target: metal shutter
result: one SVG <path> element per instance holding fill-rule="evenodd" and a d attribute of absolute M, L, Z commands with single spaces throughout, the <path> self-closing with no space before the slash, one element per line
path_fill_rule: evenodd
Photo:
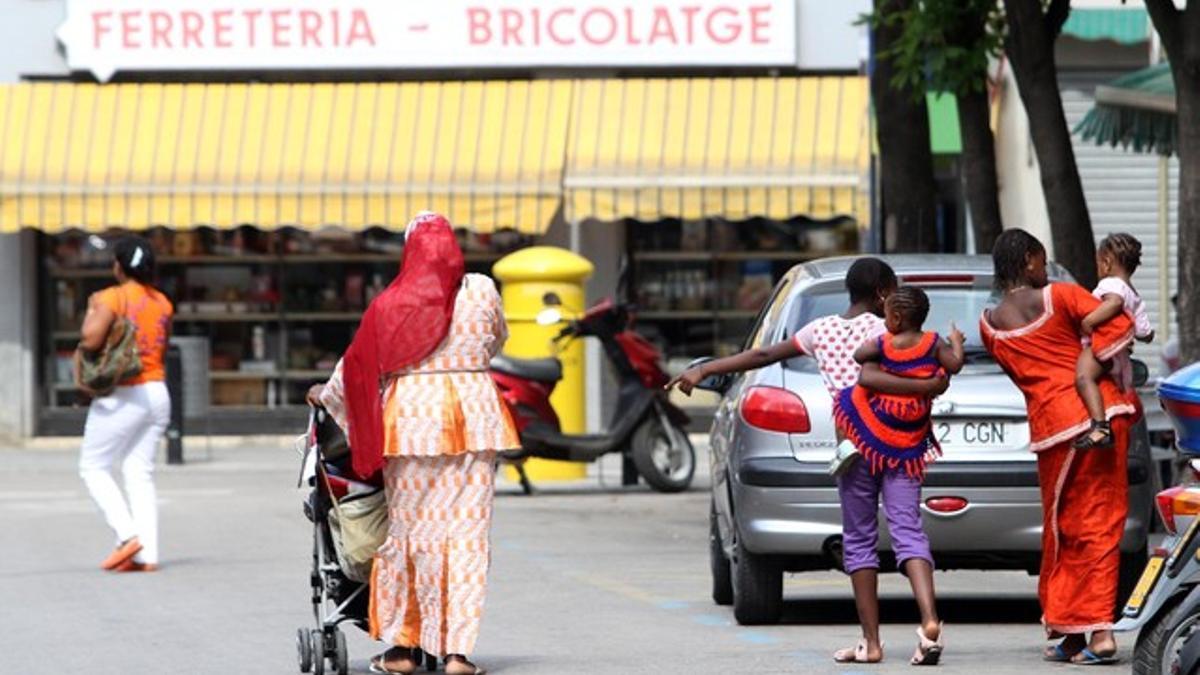
<path fill-rule="evenodd" d="M 1168 337 L 1177 332 L 1169 299 L 1177 288 L 1178 159 L 1169 160 L 1169 220 L 1170 234 L 1167 242 L 1160 242 L 1158 218 L 1159 157 L 1095 144 L 1074 136 L 1072 140 L 1097 243 L 1106 234 L 1124 231 L 1138 238 L 1143 244 L 1141 265 L 1132 280 L 1145 304 L 1157 332 L 1155 342 L 1148 345 L 1138 344 L 1135 351 L 1157 373 L 1161 366 L 1161 350 Z M 1123 72 L 1060 72 L 1059 79 L 1068 126 L 1073 129 L 1092 106 L 1095 86 L 1110 81 Z M 1162 288 L 1159 276 L 1161 246 L 1166 246 L 1168 265 L 1167 288 Z M 1161 318 L 1165 310 L 1171 312 L 1166 333 Z"/>

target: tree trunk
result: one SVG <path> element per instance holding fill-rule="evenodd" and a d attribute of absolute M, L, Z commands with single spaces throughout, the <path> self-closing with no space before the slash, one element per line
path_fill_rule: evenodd
<path fill-rule="evenodd" d="M 891 83 L 895 70 L 888 59 L 876 59 L 870 81 L 871 94 L 875 108 L 881 165 L 884 251 L 907 252 L 930 252 L 938 250 L 936 196 L 927 107 L 923 93 L 893 87 Z M 877 25 L 873 37 L 876 53 L 886 50 L 904 29 L 898 25 Z M 875 7 L 880 17 L 908 6 L 908 0 L 876 0 Z"/>
<path fill-rule="evenodd" d="M 1200 5 L 1200 0 L 1192 0 L 1184 14 L 1182 56 L 1171 55 L 1177 102 L 1178 153 L 1180 165 L 1179 184 L 1178 241 L 1178 274 L 1179 308 L 1177 315 L 1180 332 L 1181 359 L 1184 364 L 1200 361 L 1200 124 L 1196 124 L 1200 117 Z"/>
<path fill-rule="evenodd" d="M 1188 364 L 1200 361 L 1200 127 L 1195 123 L 1200 117 L 1200 0 L 1190 0 L 1181 12 L 1172 0 L 1145 0 L 1146 7 L 1171 63 L 1176 99 L 1177 150 L 1180 165 L 1178 219 L 1178 285 L 1179 299 L 1177 315 L 1182 363 Z"/>
<path fill-rule="evenodd" d="M 1003 230 L 999 206 L 997 174 L 993 134 L 990 127 L 990 109 L 986 89 L 961 94 L 957 97 L 960 129 L 963 146 L 962 163 L 977 252 L 986 254 L 991 252 L 994 242 Z"/>
<path fill-rule="evenodd" d="M 1041 174 L 1041 182 L 1050 220 L 1055 258 L 1073 274 L 1078 282 L 1090 288 L 1096 284 L 1095 245 L 1090 218 L 1079 175 L 1057 81 L 1057 72 L 1054 55 L 1054 43 L 1067 12 L 1067 1 L 1053 0 L 1047 14 L 1043 12 L 1041 0 L 1004 0 L 1009 32 L 1005 47 L 1015 75 L 1020 95 L 1029 119 L 1032 138 Z"/>

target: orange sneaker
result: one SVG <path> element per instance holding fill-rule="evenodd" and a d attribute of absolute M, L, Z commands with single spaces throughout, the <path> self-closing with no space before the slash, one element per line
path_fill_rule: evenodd
<path fill-rule="evenodd" d="M 154 572 L 158 570 L 157 564 L 151 563 L 143 563 L 137 562 L 131 559 L 128 559 L 116 567 L 114 571 L 123 573 L 128 572 Z"/>
<path fill-rule="evenodd" d="M 101 568 L 105 570 L 114 570 L 123 563 L 128 561 L 143 548 L 136 536 L 119 545 L 101 564 Z"/>

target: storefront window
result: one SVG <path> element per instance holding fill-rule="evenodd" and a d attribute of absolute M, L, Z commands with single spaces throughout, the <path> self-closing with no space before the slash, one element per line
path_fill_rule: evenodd
<path fill-rule="evenodd" d="M 268 232 L 246 227 L 225 231 L 201 228 L 184 232 L 159 227 L 144 233 L 156 248 L 159 288 L 175 303 L 174 335 L 205 338 L 209 357 L 201 366 L 209 380 L 209 404 L 215 415 L 224 409 L 273 409 L 301 405 L 308 385 L 326 379 L 350 341 L 365 306 L 395 277 L 403 245 L 401 233 L 380 229 L 352 232 L 331 228 L 314 232 L 292 229 Z M 73 384 L 72 356 L 89 295 L 113 283 L 111 245 L 122 233 L 113 230 L 102 235 L 71 233 L 42 237 L 44 288 L 49 295 L 41 305 L 44 404 L 51 409 L 76 407 L 87 403 Z M 508 231 L 485 235 L 459 230 L 469 271 L 489 273 L 493 263 L 506 253 L 531 244 L 531 237 Z"/>
<path fill-rule="evenodd" d="M 656 340 L 669 358 L 683 360 L 707 355 L 726 355 L 740 349 L 763 303 L 768 300 L 777 281 L 792 265 L 816 258 L 856 253 L 859 249 L 857 225 L 850 218 L 820 221 L 798 218 L 785 221 L 758 219 L 738 223 L 717 219 L 690 221 L 671 220 L 654 223 L 630 222 L 628 240 L 634 267 L 634 286 L 643 331 Z"/>

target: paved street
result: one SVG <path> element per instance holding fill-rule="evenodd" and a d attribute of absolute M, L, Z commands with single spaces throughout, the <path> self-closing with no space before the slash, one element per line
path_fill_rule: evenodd
<path fill-rule="evenodd" d="M 112 543 L 74 471 L 75 452 L 67 448 L 0 451 L 0 528 L 11 545 L 0 563 L 0 596 L 6 617 L 0 636 L 0 672 L 21 674 L 296 673 L 293 635 L 310 620 L 307 581 L 310 533 L 294 486 L 298 462 L 289 447 L 219 448 L 184 467 L 163 467 L 159 474 L 164 565 L 155 575 L 108 575 L 95 568 Z M 887 666 L 866 668 L 834 666 L 831 651 L 853 643 L 857 633 L 848 581 L 833 572 L 790 577 L 785 626 L 746 628 L 735 625 L 730 612 L 709 602 L 706 548 L 707 495 L 703 486 L 685 495 L 668 496 L 611 487 L 616 464 L 607 464 L 607 489 L 594 477 L 576 487 L 547 489 L 530 499 L 506 483 L 498 500 L 491 593 L 477 660 L 495 673 L 904 673 L 913 647 L 913 611 L 901 576 L 884 578 Z M 1039 634 L 1033 579 L 1020 573 L 956 573 L 938 575 L 949 646 L 941 673 L 1024 673 L 1056 670 L 1038 660 Z M 356 628 L 347 627 L 354 672 L 366 672 L 366 658 L 377 650 Z"/>

